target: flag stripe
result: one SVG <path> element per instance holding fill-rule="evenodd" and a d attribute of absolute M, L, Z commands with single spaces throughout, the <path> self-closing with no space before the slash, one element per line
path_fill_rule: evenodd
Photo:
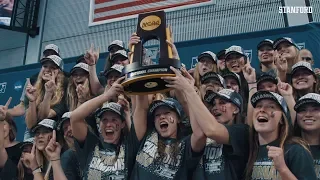
<path fill-rule="evenodd" d="M 171 8 L 175 8 L 176 7 L 188 5 L 204 2 L 208 2 L 211 0 L 193 0 L 195 1 L 191 1 L 179 3 L 168 5 L 160 6 L 152 8 L 144 9 L 139 9 L 139 10 L 122 13 L 100 17 L 94 18 L 93 22 L 95 22 L 112 19 L 122 17 L 138 14 L 154 11 Z M 149 3 L 154 3 L 150 1 L 154 1 L 159 2 L 164 0 L 149 0 L 148 3 L 144 3 L 140 4 L 137 5 L 145 5 Z M 135 6 L 138 4 L 134 3 L 134 7 Z M 117 9 L 113 9 L 115 10 L 119 9 L 118 7 Z M 104 12 L 106 11 L 102 11 L 100 12 Z M 121 7 L 122 9 L 122 6 Z"/>
<path fill-rule="evenodd" d="M 106 2 L 110 2 L 114 0 L 95 0 L 95 4 L 105 3 Z"/>
<path fill-rule="evenodd" d="M 135 6 L 144 5 L 148 4 L 153 3 L 164 1 L 166 0 L 146 0 L 144 1 L 136 1 L 125 3 L 120 4 L 116 5 L 110 6 L 105 7 L 96 9 L 95 8 L 94 13 L 99 13 L 109 11 L 115 10 L 119 9 L 124 8 Z"/>

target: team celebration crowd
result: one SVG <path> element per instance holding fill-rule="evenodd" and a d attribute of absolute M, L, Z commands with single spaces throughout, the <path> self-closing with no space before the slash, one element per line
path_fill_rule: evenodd
<path fill-rule="evenodd" d="M 320 179 L 320 120 L 319 69 L 313 67 L 314 61 L 311 51 L 299 48 L 291 38 L 284 37 L 273 40 L 266 39 L 257 44 L 260 69 L 251 68 L 250 61 L 240 46 L 233 45 L 217 52 L 205 51 L 197 56 L 198 62 L 194 68 L 188 70 L 182 65 L 180 69 L 170 68 L 175 73 L 175 77 L 162 77 L 170 91 L 163 93 L 144 95 L 128 95 L 121 84 L 124 79 L 122 72 L 123 66 L 128 65 L 131 54 L 120 40 L 113 41 L 108 48 L 109 54 L 105 62 L 104 71 L 97 74 L 97 62 L 100 50 L 93 45 L 77 59 L 76 64 L 69 73 L 64 71 L 64 65 L 59 48 L 53 44 L 47 45 L 40 60 L 42 67 L 40 72 L 27 79 L 19 104 L 10 105 L 11 97 L 0 106 L 0 179 L 37 180 L 49 179 L 62 180 L 88 179 L 93 180 L 103 179 L 110 180 L 183 180 L 192 179 L 196 180 L 223 179 L 233 180 L 252 179 L 285 180 L 302 179 L 311 180 Z M 25 115 L 26 130 L 23 142 L 16 142 L 17 128 L 13 118 Z M 135 34 L 131 34 L 128 49 L 142 40 Z M 172 48 L 174 58 L 179 60 L 179 54 L 172 40 L 167 40 L 168 46 Z M 154 64 L 144 49 L 143 62 L 144 66 Z"/>

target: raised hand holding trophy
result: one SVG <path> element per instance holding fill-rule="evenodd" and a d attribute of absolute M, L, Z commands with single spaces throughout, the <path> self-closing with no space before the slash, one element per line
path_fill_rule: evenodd
<path fill-rule="evenodd" d="M 180 70 L 180 60 L 172 58 L 172 50 L 165 40 L 171 40 L 171 34 L 170 30 L 166 26 L 166 19 L 164 11 L 158 11 L 139 15 L 138 18 L 137 32 L 136 33 L 140 38 L 140 42 L 132 46 L 131 49 L 132 54 L 130 58 L 130 64 L 125 66 L 123 70 L 123 74 L 125 74 L 125 79 L 122 84 L 126 93 L 134 95 L 143 94 L 151 94 L 169 91 L 171 88 L 165 87 L 166 83 L 160 78 L 166 76 L 175 76 L 175 73 L 170 69 L 170 65 Z M 160 53 L 159 64 L 155 65 L 144 66 L 142 65 L 143 59 L 143 44 L 152 39 L 156 39 L 159 40 L 160 46 Z"/>

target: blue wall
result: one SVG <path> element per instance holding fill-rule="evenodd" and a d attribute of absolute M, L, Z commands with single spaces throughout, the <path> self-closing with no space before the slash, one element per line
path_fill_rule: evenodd
<path fill-rule="evenodd" d="M 226 36 L 182 42 L 176 44 L 180 55 L 181 60 L 189 69 L 192 65 L 192 58 L 196 63 L 195 57 L 202 52 L 208 50 L 215 52 L 233 45 L 240 45 L 246 50 L 248 50 L 251 61 L 252 66 L 256 68 L 258 67 L 258 63 L 256 46 L 258 42 L 266 38 L 273 39 L 273 40 L 279 37 L 287 36 L 293 38 L 298 43 L 304 43 L 304 47 L 312 51 L 315 61 L 315 67 L 320 67 L 320 63 L 318 59 L 320 59 L 320 31 L 320 23 L 313 23 L 306 25 L 272 30 Z M 18 103 L 27 77 L 29 77 L 38 72 L 40 68 L 40 64 L 34 64 L 13 68 L 0 70 L 0 104 L 5 104 L 5 103 L 9 97 L 14 97 L 10 106 L 11 108 Z M 24 117 L 15 118 L 18 128 L 18 140 L 22 140 L 25 127 Z M 65 71 L 69 71 L 73 66 L 75 64 L 76 58 L 69 58 L 64 60 L 65 62 Z M 107 53 L 102 53 L 98 62 L 97 71 L 101 71 L 104 67 L 104 63 Z M 150 47 L 147 49 L 151 49 L 155 47 Z M 249 51 L 252 50 L 252 53 Z"/>

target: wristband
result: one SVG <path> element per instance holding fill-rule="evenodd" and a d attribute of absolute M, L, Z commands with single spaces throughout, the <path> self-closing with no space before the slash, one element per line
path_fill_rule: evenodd
<path fill-rule="evenodd" d="M 255 81 L 253 82 L 247 82 L 247 84 L 255 84 L 257 82 Z"/>
<path fill-rule="evenodd" d="M 31 172 L 33 173 L 31 174 L 35 175 L 37 173 L 41 173 L 42 172 L 40 167 L 37 168 Z"/>
<path fill-rule="evenodd" d="M 257 88 L 258 87 L 254 87 L 250 88 L 249 92 L 252 90 Z"/>
<path fill-rule="evenodd" d="M 59 161 L 61 159 L 53 159 L 55 160 L 50 160 L 53 161 Z"/>

